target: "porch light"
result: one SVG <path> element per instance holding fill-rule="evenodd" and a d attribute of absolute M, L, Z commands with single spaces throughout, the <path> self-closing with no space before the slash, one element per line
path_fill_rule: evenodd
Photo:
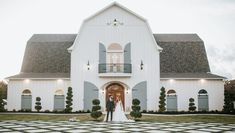
<path fill-rule="evenodd" d="M 143 65 L 144 65 L 142 60 L 141 59 L 140 69 L 143 70 Z"/>
<path fill-rule="evenodd" d="M 89 59 L 87 65 L 87 70 L 90 70 L 90 66 Z"/>

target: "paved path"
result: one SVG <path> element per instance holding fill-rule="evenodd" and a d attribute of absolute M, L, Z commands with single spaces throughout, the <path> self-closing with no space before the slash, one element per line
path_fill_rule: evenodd
<path fill-rule="evenodd" d="M 116 123 L 94 122 L 89 121 L 87 122 L 68 122 L 62 121 L 56 122 L 34 121 L 16 121 L 13 120 L 9 121 L 0 121 L 0 132 L 3 133 L 7 133 L 5 132 L 12 133 L 20 133 L 25 132 L 36 133 L 40 132 L 55 133 L 63 132 L 61 133 L 90 133 L 88 132 L 97 133 L 161 133 L 176 132 L 203 133 L 216 132 L 235 133 L 235 124 L 208 123 L 196 122 L 186 123 L 168 122 L 164 123 L 150 122 Z"/>

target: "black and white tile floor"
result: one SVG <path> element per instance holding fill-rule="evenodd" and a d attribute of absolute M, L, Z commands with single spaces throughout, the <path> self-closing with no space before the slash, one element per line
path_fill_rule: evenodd
<path fill-rule="evenodd" d="M 28 133 L 26 132 L 32 133 L 36 133 L 40 132 L 47 133 L 60 133 L 58 132 L 67 133 L 167 133 L 174 132 L 197 133 L 203 133 L 216 132 L 235 133 L 235 124 L 208 123 L 196 122 L 185 123 L 169 122 L 164 123 L 150 122 L 139 122 L 121 123 L 117 123 L 95 122 L 68 122 L 62 121 L 56 122 L 34 121 L 17 121 L 11 120 L 13 121 L 0 121 L 0 133 Z"/>

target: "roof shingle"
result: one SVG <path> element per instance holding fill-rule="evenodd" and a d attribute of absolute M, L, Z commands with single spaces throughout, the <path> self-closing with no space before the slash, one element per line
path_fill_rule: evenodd
<path fill-rule="evenodd" d="M 21 78 L 40 77 L 38 78 L 54 77 L 59 78 L 68 77 L 70 72 L 70 54 L 67 50 L 73 43 L 77 35 L 75 34 L 34 34 L 30 39 L 27 44 L 25 51 L 24 57 L 20 74 L 8 78 Z M 154 34 L 155 39 L 158 45 L 163 48 L 163 50 L 160 55 L 160 65 L 161 77 L 170 77 L 176 75 L 184 77 L 196 77 L 200 78 L 212 76 L 206 72 L 210 72 L 209 65 L 203 41 L 199 37 L 197 34 Z M 203 74 L 197 74 L 199 73 L 205 73 Z M 217 76 L 214 75 L 213 78 Z"/>

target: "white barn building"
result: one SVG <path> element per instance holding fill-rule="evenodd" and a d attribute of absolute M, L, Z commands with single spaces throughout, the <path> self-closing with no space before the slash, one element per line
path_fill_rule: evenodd
<path fill-rule="evenodd" d="M 167 104 L 166 106 L 168 111 L 177 111 L 188 110 L 189 98 L 194 98 L 198 110 L 222 110 L 224 95 L 223 77 L 217 75 L 211 74 L 205 48 L 203 42 L 197 34 L 153 34 L 147 21 L 142 17 L 117 3 L 113 3 L 100 11 L 88 18 L 84 20 L 78 34 L 36 34 L 31 37 L 27 44 L 20 73 L 7 78 L 9 82 L 8 91 L 8 102 L 7 109 L 10 110 L 30 109 L 34 110 L 35 102 L 36 97 L 41 97 L 42 110 L 62 110 L 65 106 L 65 97 L 69 86 L 73 87 L 73 111 L 84 110 L 91 110 L 92 105 L 91 101 L 96 98 L 100 99 L 102 108 L 104 112 L 106 99 L 110 95 L 121 98 L 126 112 L 130 111 L 132 99 L 137 97 L 141 102 L 141 106 L 142 110 L 158 110 L 160 90 L 161 87 L 165 87 L 167 94 Z"/>

